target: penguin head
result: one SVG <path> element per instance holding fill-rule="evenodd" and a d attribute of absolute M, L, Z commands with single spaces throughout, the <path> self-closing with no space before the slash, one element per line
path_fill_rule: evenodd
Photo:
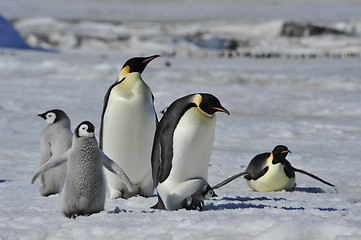
<path fill-rule="evenodd" d="M 204 199 L 209 199 L 213 197 L 218 197 L 218 196 L 210 186 L 211 185 L 204 185 L 203 189 L 202 194 L 204 197 Z"/>
<path fill-rule="evenodd" d="M 196 94 L 193 100 L 193 102 L 200 110 L 206 114 L 206 115 L 211 116 L 216 112 L 223 112 L 229 115 L 230 115 L 229 111 L 221 105 L 220 101 L 213 95 L 206 93 L 199 93 L 201 94 Z"/>
<path fill-rule="evenodd" d="M 45 120 L 49 125 L 54 123 L 60 121 L 61 119 L 68 118 L 68 117 L 64 111 L 58 109 L 54 109 L 37 115 L 39 116 Z"/>
<path fill-rule="evenodd" d="M 291 152 L 286 146 L 282 145 L 279 145 L 275 147 L 272 152 L 273 158 L 272 163 L 275 164 L 279 163 L 283 163 L 288 153 L 292 153 Z"/>
<path fill-rule="evenodd" d="M 142 73 L 148 64 L 149 62 L 158 57 L 160 57 L 160 55 L 152 55 L 154 56 L 144 57 L 135 57 L 130 59 L 126 61 L 121 70 L 119 76 L 119 80 L 123 79 L 123 77 L 131 73 L 136 72 L 140 74 Z"/>
<path fill-rule="evenodd" d="M 83 137 L 94 138 L 95 136 L 95 128 L 93 124 L 91 122 L 87 121 L 84 121 L 78 125 L 75 131 L 75 135 L 79 138 L 79 137 Z"/>

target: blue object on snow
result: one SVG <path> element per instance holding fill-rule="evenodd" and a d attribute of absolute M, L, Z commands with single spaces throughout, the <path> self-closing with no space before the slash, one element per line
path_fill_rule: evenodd
<path fill-rule="evenodd" d="M 0 47 L 7 48 L 26 49 L 33 50 L 37 50 L 51 52 L 58 52 L 55 50 L 51 49 L 47 49 L 40 47 L 33 47 L 27 44 L 21 36 L 19 32 L 14 28 L 12 24 L 3 17 L 0 14 Z"/>

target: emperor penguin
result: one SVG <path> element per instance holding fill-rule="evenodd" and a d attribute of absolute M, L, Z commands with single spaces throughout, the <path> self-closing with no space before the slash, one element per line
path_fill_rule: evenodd
<path fill-rule="evenodd" d="M 193 186 L 197 189 L 193 194 L 185 198 L 182 203 L 181 208 L 185 208 L 187 210 L 202 210 L 202 209 L 204 205 L 204 200 L 206 200 L 210 199 L 214 197 L 218 197 L 219 196 L 215 193 L 213 189 L 204 179 L 199 179 L 201 180 L 192 185 Z"/>
<path fill-rule="evenodd" d="M 40 159 L 38 167 L 46 162 L 53 156 L 59 155 L 67 151 L 71 147 L 72 143 L 72 133 L 70 129 L 71 123 L 69 118 L 65 112 L 61 110 L 57 109 L 53 109 L 38 115 L 46 121 L 47 125 L 42 131 L 41 144 L 41 150 Z M 42 196 L 48 196 L 54 194 L 56 194 L 60 192 L 66 170 L 66 164 L 52 169 L 45 173 L 40 176 L 40 182 L 39 191 Z"/>
<path fill-rule="evenodd" d="M 299 172 L 307 175 L 327 185 L 334 187 L 334 185 L 312 174 L 300 169 L 294 168 L 286 158 L 287 154 L 292 152 L 286 147 L 282 145 L 277 145 L 270 154 L 269 152 L 256 155 L 250 162 L 245 171 L 237 174 L 229 178 L 214 186 L 213 185 L 213 189 L 217 189 L 239 177 L 244 175 L 247 183 L 253 190 L 261 192 L 265 192 L 286 190 L 287 191 L 292 189 L 296 186 L 295 179 L 295 172 Z"/>
<path fill-rule="evenodd" d="M 101 122 L 100 137 L 100 148 L 112 159 L 126 171 L 135 188 L 134 192 L 130 193 L 121 181 L 114 175 L 107 171 L 106 174 L 111 199 L 122 198 L 128 198 L 137 195 L 148 197 L 153 196 L 154 190 L 151 167 L 151 157 L 152 145 L 156 126 L 158 121 L 154 106 L 154 97 L 149 87 L 142 79 L 141 74 L 149 62 L 161 55 L 155 55 L 147 57 L 138 57 L 132 58 L 126 61 L 120 72 L 117 80 L 108 90 L 105 96 Z"/>
<path fill-rule="evenodd" d="M 74 218 L 79 215 L 88 215 L 102 211 L 104 207 L 106 191 L 106 181 L 103 172 L 103 166 L 119 178 L 126 186 L 130 192 L 133 190 L 132 184 L 124 171 L 113 161 L 109 158 L 100 150 L 94 133 L 95 129 L 93 124 L 88 121 L 84 121 L 78 125 L 74 133 L 73 140 L 73 144 L 71 148 L 63 154 L 51 157 L 47 162 L 39 167 L 34 174 L 31 180 L 32 184 L 42 174 L 49 170 L 62 164 L 67 163 L 67 171 L 63 188 L 61 194 L 61 211 L 65 216 Z"/>
<path fill-rule="evenodd" d="M 168 107 L 158 125 L 155 134 L 152 153 L 152 170 L 154 184 L 158 193 L 158 203 L 153 208 L 169 210 L 176 210 L 184 207 L 184 199 L 188 202 L 189 196 L 193 196 L 192 201 L 203 204 L 203 199 L 194 199 L 194 194 L 205 186 L 209 185 L 207 182 L 209 163 L 213 146 L 216 120 L 215 112 L 222 112 L 229 114 L 228 110 L 222 106 L 220 102 L 215 96 L 205 93 L 196 93 L 181 98 L 175 101 Z"/>

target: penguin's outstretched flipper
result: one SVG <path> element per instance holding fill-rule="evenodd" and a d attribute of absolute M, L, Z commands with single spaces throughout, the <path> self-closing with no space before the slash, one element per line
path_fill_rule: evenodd
<path fill-rule="evenodd" d="M 217 189 L 227 184 L 237 178 L 242 176 L 246 174 L 248 174 L 248 172 L 242 172 L 237 174 L 236 174 L 230 177 L 223 181 L 212 187 L 213 189 Z"/>
<path fill-rule="evenodd" d="M 51 158 L 45 163 L 40 166 L 36 171 L 33 176 L 31 180 L 32 185 L 38 177 L 42 174 L 50 169 L 61 165 L 65 163 L 66 163 L 70 150 L 69 150 L 64 153 L 60 155 L 56 156 L 54 156 Z"/>
<path fill-rule="evenodd" d="M 102 162 L 103 166 L 111 172 L 119 176 L 124 183 L 127 187 L 130 192 L 133 192 L 133 186 L 129 178 L 123 170 L 123 169 L 118 166 L 115 162 L 108 157 L 102 152 Z"/>
<path fill-rule="evenodd" d="M 298 172 L 309 176 L 325 184 L 330 186 L 334 187 L 336 186 L 332 184 L 314 175 L 303 170 L 292 167 L 295 172 Z"/>

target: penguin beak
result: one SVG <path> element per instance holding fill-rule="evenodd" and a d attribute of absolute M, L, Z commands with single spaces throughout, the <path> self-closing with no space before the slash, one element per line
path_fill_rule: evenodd
<path fill-rule="evenodd" d="M 44 113 L 36 115 L 44 119 L 45 121 L 46 119 L 46 114 Z"/>
<path fill-rule="evenodd" d="M 148 63 L 154 59 L 158 57 L 162 57 L 159 55 L 154 55 L 152 56 L 151 56 L 142 61 L 142 63 Z"/>
<path fill-rule="evenodd" d="M 213 109 L 215 109 L 217 111 L 223 112 L 227 114 L 228 115 L 230 115 L 229 111 L 226 109 L 222 107 L 223 108 L 217 107 L 213 107 Z"/>
<path fill-rule="evenodd" d="M 280 152 L 282 153 L 291 153 L 291 151 L 289 150 L 285 150 L 285 151 Z"/>

